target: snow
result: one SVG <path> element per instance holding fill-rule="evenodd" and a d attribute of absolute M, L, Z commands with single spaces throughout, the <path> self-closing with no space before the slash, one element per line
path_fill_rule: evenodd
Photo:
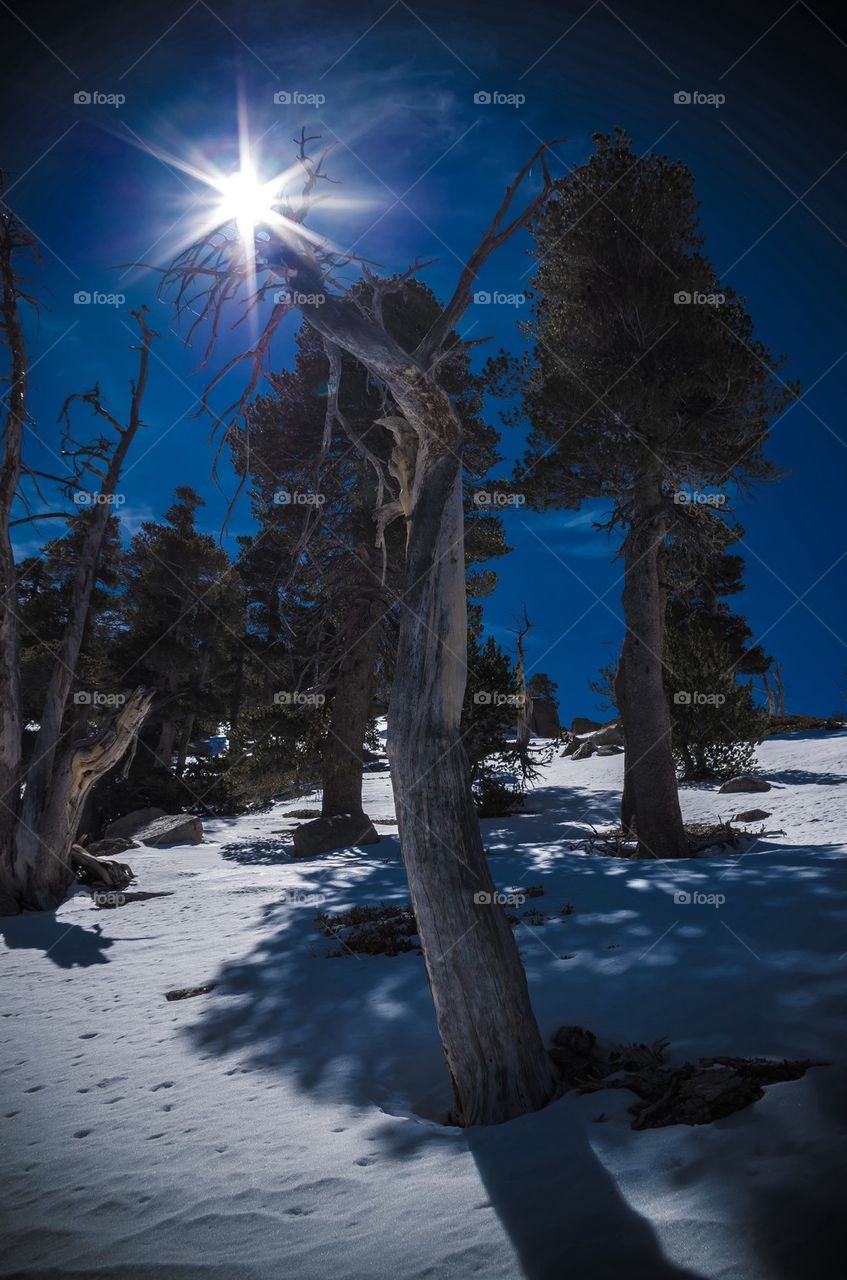
<path fill-rule="evenodd" d="M 624 1090 L 567 1096 L 543 1111 L 495 1128 L 462 1131 L 443 1124 L 450 1098 L 421 959 L 416 955 L 327 958 L 332 943 L 315 928 L 315 910 L 408 899 L 398 849 L 388 774 L 365 774 L 365 805 L 383 837 L 378 845 L 297 863 L 283 852 L 288 810 L 316 804 L 313 794 L 240 819 L 206 821 L 206 844 L 171 850 L 131 850 L 140 890 L 173 893 L 99 912 L 81 891 L 55 914 L 0 921 L 3 998 L 0 1050 L 4 1227 L 3 1277 L 189 1280 L 378 1280 L 390 1277 L 504 1278 L 770 1280 L 843 1274 L 837 1224 L 845 1162 L 845 1027 L 842 1010 L 847 943 L 847 734 L 770 739 L 758 751 L 769 794 L 720 796 L 712 785 L 682 790 L 685 818 L 717 820 L 754 806 L 769 810 L 768 834 L 745 851 L 678 863 L 629 863 L 570 848 L 589 825 L 614 820 L 623 758 L 554 759 L 521 816 L 481 824 L 498 890 L 542 883 L 545 895 L 527 904 L 551 915 L 568 902 L 574 913 L 517 932 L 542 1033 L 576 1022 L 616 1040 L 670 1038 L 673 1062 L 709 1052 L 827 1059 L 798 1082 L 771 1086 L 761 1102 L 714 1125 L 633 1132 Z M 166 1002 L 165 991 L 215 982 L 215 991 L 184 1001 Z M 677 903 L 681 891 L 703 899 Z"/>

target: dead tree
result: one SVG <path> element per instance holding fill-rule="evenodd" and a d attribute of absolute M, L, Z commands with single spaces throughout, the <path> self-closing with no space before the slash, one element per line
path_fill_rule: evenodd
<path fill-rule="evenodd" d="M 2 772 L 2 843 L 0 847 L 0 915 L 56 907 L 62 902 L 75 875 L 72 849 L 85 800 L 96 782 L 121 759 L 149 712 L 153 693 L 139 688 L 128 694 L 110 718 L 95 722 L 67 714 L 105 533 L 126 454 L 142 424 L 141 409 L 148 373 L 150 345 L 155 335 L 145 322 L 145 308 L 133 313 L 140 332 L 138 376 L 133 384 L 128 422 L 122 425 L 109 410 L 98 387 L 67 399 L 59 419 L 65 424 L 61 450 L 69 471 L 63 476 L 46 475 L 25 465 L 22 455 L 28 367 L 20 316 L 20 302 L 31 301 L 21 290 L 12 255 L 26 244 L 10 214 L 0 215 L 3 336 L 10 355 L 11 394 L 6 423 L 5 466 L 0 499 L 0 539 L 4 578 L 0 639 Z M 46 479 L 57 483 L 66 496 L 84 481 L 100 484 L 97 493 L 89 495 L 91 510 L 75 577 L 71 613 L 50 674 L 28 769 L 22 770 L 22 705 L 19 675 L 19 626 L 14 565 L 9 532 L 12 525 L 45 517 L 29 515 L 13 520 L 13 506 L 19 498 L 22 475 L 37 485 Z M 88 405 L 99 422 L 104 422 L 116 434 L 81 443 L 72 434 L 71 407 L 78 401 Z"/>
<path fill-rule="evenodd" d="M 390 701 L 388 747 L 402 849 L 438 1025 L 454 1093 L 453 1121 L 465 1125 L 497 1123 L 544 1106 L 556 1092 L 556 1080 L 532 1010 L 520 956 L 504 912 L 494 899 L 494 887 L 483 849 L 459 727 L 468 668 L 462 484 L 462 427 L 453 401 L 438 382 L 437 365 L 459 340 L 454 333 L 469 305 L 479 271 L 496 250 L 532 219 L 551 188 L 543 145 L 522 169 L 461 272 L 453 296 L 416 349 L 408 353 L 390 336 L 382 320 L 382 299 L 421 268 L 418 262 L 404 275 L 388 281 L 363 267 L 370 288 L 367 306 L 338 289 L 338 272 L 352 260 L 307 235 L 302 226 L 323 173 L 326 151 L 311 159 L 302 133 L 299 157 L 306 179 L 299 202 L 281 201 L 281 217 L 256 268 L 261 282 L 245 304 L 255 308 L 283 266 L 293 302 L 276 303 L 256 345 L 228 362 L 211 381 L 209 391 L 241 361 L 251 370 L 243 395 L 217 419 L 242 415 L 259 381 L 273 336 L 287 310 L 294 306 L 330 346 L 356 358 L 384 390 L 388 410 L 381 422 L 395 442 L 387 474 L 379 476 L 387 498 L 376 513 L 378 539 L 389 521 L 401 518 L 407 527 L 406 584 L 400 603 L 401 622 L 395 677 Z M 223 314 L 250 277 L 252 266 L 230 236 L 208 236 L 176 260 L 164 279 L 176 288 L 177 307 L 197 314 L 192 331 L 205 319 L 211 322 L 210 352 Z M 534 166 L 541 172 L 541 190 L 514 214 L 515 199 L 525 188 Z"/>

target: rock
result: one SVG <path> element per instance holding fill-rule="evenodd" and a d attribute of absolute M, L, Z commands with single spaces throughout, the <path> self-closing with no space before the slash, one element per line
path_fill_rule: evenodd
<path fill-rule="evenodd" d="M 201 820 L 194 815 L 182 813 L 174 815 L 165 815 L 155 819 L 134 833 L 138 841 L 153 847 L 167 847 L 188 844 L 198 844 L 203 842 L 203 832 Z"/>
<path fill-rule="evenodd" d="M 751 810 L 740 812 L 731 821 L 747 823 L 765 820 L 772 815 L 769 812 L 762 809 L 751 809 Z"/>
<path fill-rule="evenodd" d="M 596 748 L 596 754 L 600 756 L 610 756 L 622 754 L 624 750 L 622 746 L 614 745 L 608 744 L 610 745 L 601 745 Z"/>
<path fill-rule="evenodd" d="M 559 756 L 562 757 L 572 756 L 578 749 L 581 744 L 580 740 L 572 735 L 566 737 L 565 745 Z"/>
<path fill-rule="evenodd" d="M 622 728 L 619 724 L 614 724 L 593 735 L 592 739 L 596 746 L 612 746 L 624 748 L 625 742 Z"/>
<path fill-rule="evenodd" d="M 751 775 L 740 775 L 725 782 L 719 789 L 719 794 L 743 792 L 747 793 L 766 792 L 771 789 L 771 784 L 765 780 Z"/>
<path fill-rule="evenodd" d="M 552 701 L 540 699 L 532 699 L 532 707 L 530 721 L 530 729 L 532 733 L 541 738 L 557 738 L 561 732 L 561 726 L 556 705 Z"/>
<path fill-rule="evenodd" d="M 571 728 L 573 733 L 580 734 L 584 734 L 593 732 L 600 730 L 604 727 L 601 723 L 582 717 L 576 717 L 573 721 Z"/>
<path fill-rule="evenodd" d="M 91 842 L 86 851 L 96 857 L 112 857 L 129 849 L 138 847 L 137 842 L 127 837 L 117 837 L 105 838 Z"/>
<path fill-rule="evenodd" d="M 588 758 L 594 754 L 597 750 L 592 740 L 588 739 L 581 743 L 578 747 L 572 754 L 572 759 L 577 760 Z"/>
<path fill-rule="evenodd" d="M 146 825 L 154 819 L 165 816 L 165 810 L 154 807 L 149 807 L 130 812 L 105 826 L 104 836 L 112 838 L 117 837 L 129 837 L 133 835 L 142 827 Z"/>
<path fill-rule="evenodd" d="M 297 827 L 293 833 L 295 857 L 313 857 L 323 853 L 348 847 L 377 843 L 380 839 L 367 815 L 342 814 L 329 817 L 322 817 Z"/>

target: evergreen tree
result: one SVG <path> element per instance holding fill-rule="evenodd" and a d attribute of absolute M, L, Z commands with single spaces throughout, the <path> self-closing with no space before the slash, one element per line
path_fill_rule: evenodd
<path fill-rule="evenodd" d="M 559 181 L 535 223 L 536 299 L 528 330 L 535 352 L 517 369 L 503 356 L 498 363 L 503 389 L 519 386 L 531 428 L 528 451 L 514 483 L 535 507 L 577 507 L 589 499 L 606 499 L 612 512 L 609 526 L 623 529 L 625 641 L 615 684 L 627 742 L 622 820 L 626 828 L 637 832 L 641 856 L 679 856 L 687 849 L 676 787 L 669 712 L 663 680 L 666 545 L 681 509 L 675 495 L 768 479 L 774 471 L 762 452 L 770 421 L 795 391 L 777 379 L 775 361 L 756 338 L 742 299 L 720 282 L 703 249 L 693 177 L 685 165 L 654 154 L 638 157 L 624 132 L 594 137 L 595 151 L 587 162 Z"/>

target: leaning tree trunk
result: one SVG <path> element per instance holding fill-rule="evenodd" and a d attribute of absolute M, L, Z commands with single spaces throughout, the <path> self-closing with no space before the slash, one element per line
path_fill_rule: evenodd
<path fill-rule="evenodd" d="M 401 846 L 442 1045 L 453 1087 L 453 1122 L 463 1125 L 498 1123 L 544 1106 L 556 1092 L 557 1081 L 534 1016 L 519 951 L 503 908 L 494 901 L 495 891 L 483 847 L 459 725 L 467 677 L 467 631 L 461 455 L 462 427 L 450 398 L 431 375 L 382 328 L 329 296 L 321 305 L 299 305 L 304 317 L 318 333 L 359 360 L 389 389 L 404 419 L 385 419 L 395 435 L 393 473 L 402 478 L 400 505 L 407 520 L 406 589 L 402 597 L 400 637 L 389 711 L 388 749 Z M 318 292 L 321 280 L 303 276 L 305 294 Z"/>
<path fill-rule="evenodd" d="M 453 1122 L 463 1125 L 498 1123 L 544 1106 L 556 1090 L 555 1076 L 531 1008 L 525 974 L 513 934 L 502 906 L 495 901 L 495 889 L 484 852 L 459 727 L 467 673 L 467 636 L 461 467 L 455 454 L 445 451 L 425 469 L 413 506 L 407 561 L 408 590 L 405 595 L 394 684 L 390 700 L 388 748 L 401 844 L 438 1024 L 454 1094 Z"/>
<path fill-rule="evenodd" d="M 341 634 L 342 657 L 338 666 L 328 734 L 322 755 L 322 817 L 330 817 L 343 814 L 362 815 L 363 746 L 372 707 L 379 643 L 379 621 L 383 603 L 379 575 L 370 574 L 368 580 L 360 583 L 355 600 L 351 602 Z M 356 559 L 367 566 L 370 553 L 369 549 L 359 548 Z"/>
<path fill-rule="evenodd" d="M 0 887 L 0 894 L 5 914 L 16 914 L 24 910 L 51 910 L 62 903 L 74 878 L 73 845 L 85 802 L 93 786 L 121 759 L 149 713 L 153 692 L 138 687 L 105 726 L 91 738 L 71 743 L 56 754 L 49 793 L 40 809 L 38 829 L 30 832 L 31 840 L 17 844 L 10 875 Z"/>
<path fill-rule="evenodd" d="M 664 595 L 660 574 L 661 548 L 667 528 L 662 509 L 659 477 L 651 474 L 638 479 L 632 524 L 624 548 L 625 572 L 623 603 L 626 631 L 616 682 L 616 696 L 622 717 L 625 741 L 625 783 L 622 807 L 622 825 L 638 837 L 638 856 L 659 858 L 684 856 L 688 848 L 681 815 L 671 737 L 671 720 L 663 678 L 664 626 Z"/>

